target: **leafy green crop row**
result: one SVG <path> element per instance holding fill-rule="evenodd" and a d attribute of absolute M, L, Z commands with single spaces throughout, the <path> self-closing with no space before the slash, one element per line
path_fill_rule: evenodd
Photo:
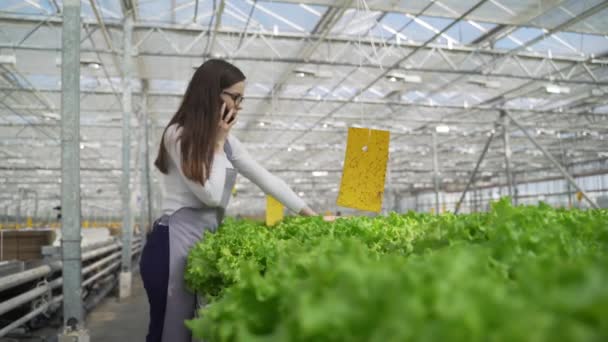
<path fill-rule="evenodd" d="M 537 207 L 511 207 L 506 200 L 494 204 L 492 211 L 484 214 L 434 216 L 414 213 L 373 218 L 357 217 L 329 223 L 317 218 L 291 218 L 273 228 L 246 221 L 227 221 L 216 234 L 209 234 L 190 253 L 186 280 L 190 287 L 206 297 L 210 304 L 200 312 L 201 317 L 187 323 L 196 336 L 211 341 L 262 341 L 266 342 L 317 341 L 608 341 L 608 213 L 604 211 L 574 211 L 556 210 L 544 205 Z"/>

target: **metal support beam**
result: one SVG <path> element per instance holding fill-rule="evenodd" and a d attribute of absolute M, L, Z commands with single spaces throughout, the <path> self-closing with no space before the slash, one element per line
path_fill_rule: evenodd
<path fill-rule="evenodd" d="M 144 86 L 143 95 L 141 101 L 141 129 L 143 129 L 142 140 L 141 144 L 142 148 L 141 159 L 141 170 L 142 176 L 140 180 L 141 182 L 140 223 L 141 234 L 145 236 L 145 234 L 149 228 L 152 222 L 151 211 L 151 203 L 150 205 L 151 195 L 150 173 L 149 164 L 149 124 L 150 122 L 148 114 L 147 82 L 144 82 Z"/>
<path fill-rule="evenodd" d="M 457 203 L 455 207 L 455 214 L 459 213 L 462 203 L 466 195 L 474 181 L 475 177 L 484 158 L 495 135 L 495 130 L 492 130 L 479 158 L 466 186 Z"/>
<path fill-rule="evenodd" d="M 205 48 L 205 54 L 212 54 L 215 46 L 216 38 L 218 32 L 221 25 L 223 14 L 225 7 L 225 2 L 224 0 L 220 0 L 220 3 L 218 8 L 217 9 L 213 8 L 216 12 L 215 17 L 215 25 L 214 29 L 211 33 L 211 37 L 207 40 L 207 44 Z"/>
<path fill-rule="evenodd" d="M 84 326 L 84 313 L 82 300 L 81 247 L 80 152 L 80 62 L 80 0 L 63 0 L 62 58 L 61 133 L 61 155 L 62 181 L 61 185 L 62 231 L 62 259 L 63 291 L 64 299 L 63 304 L 64 334 L 68 334 L 75 330 L 81 330 Z"/>
<path fill-rule="evenodd" d="M 568 170 L 568 164 L 566 160 L 566 155 L 563 146 L 561 134 L 558 134 L 558 137 L 561 155 L 561 161 L 562 165 L 564 165 L 566 170 Z M 568 182 L 566 182 L 567 188 L 568 200 L 568 204 L 569 208 L 573 208 L 573 202 L 571 184 Z"/>
<path fill-rule="evenodd" d="M 435 210 L 436 208 L 435 214 L 439 215 L 440 209 L 439 197 L 440 179 L 438 162 L 437 141 L 437 136 L 436 132 L 433 132 L 432 135 L 433 159 L 433 178 L 435 197 Z"/>
<path fill-rule="evenodd" d="M 38 192 L 36 191 L 32 191 L 32 192 L 34 195 L 34 209 L 32 217 L 34 220 L 38 217 L 39 203 L 39 199 Z"/>
<path fill-rule="evenodd" d="M 555 165 L 555 166 L 562 174 L 566 179 L 577 191 L 581 192 L 586 201 L 594 208 L 599 209 L 598 205 L 593 201 L 581 187 L 579 187 L 575 180 L 561 164 L 541 145 L 540 145 L 536 139 L 511 116 L 508 112 L 503 110 L 501 113 L 507 116 L 511 119 L 512 123 L 516 125 L 526 136 L 533 144 L 537 149 L 539 149 L 548 160 Z"/>
<path fill-rule="evenodd" d="M 131 139 L 130 134 L 131 127 L 130 126 L 132 107 L 132 82 L 131 77 L 133 72 L 132 49 L 133 19 L 130 15 L 125 17 L 123 32 L 123 105 L 122 132 L 122 176 L 121 193 L 123 210 L 122 227 L 122 270 L 120 278 L 120 289 L 119 294 L 120 298 L 130 297 L 131 279 L 131 262 L 132 221 L 130 175 L 130 143 Z"/>
<path fill-rule="evenodd" d="M 194 14 L 192 22 L 195 23 L 196 23 L 198 15 L 199 7 L 199 0 L 195 0 L 195 5 Z"/>
<path fill-rule="evenodd" d="M 105 42 L 107 46 L 111 53 L 112 60 L 117 70 L 120 74 L 120 65 L 116 53 L 115 49 L 113 45 L 108 31 L 104 22 L 103 18 L 99 12 L 96 5 L 95 0 L 90 0 L 91 7 L 93 11 L 99 25 L 100 25 L 102 34 Z"/>
<path fill-rule="evenodd" d="M 511 171 L 511 159 L 512 153 L 510 145 L 509 134 L 509 129 L 508 131 L 509 123 L 509 116 L 504 115 L 501 111 L 502 125 L 502 132 L 504 148 L 505 166 L 506 177 L 507 183 L 507 194 L 511 199 L 511 203 L 513 203 L 513 179 Z"/>
<path fill-rule="evenodd" d="M 8 227 L 9 221 L 9 205 L 6 205 L 4 208 L 4 214 L 5 212 L 4 219 L 4 226 L 7 227 Z M 2 253 L 0 253 L 0 260 L 4 260 L 3 257 Z"/>
<path fill-rule="evenodd" d="M 22 215 L 21 213 L 24 191 L 25 190 L 20 188 L 19 190 L 18 188 L 18 197 L 16 207 L 15 219 L 16 227 L 18 229 L 22 222 Z"/>

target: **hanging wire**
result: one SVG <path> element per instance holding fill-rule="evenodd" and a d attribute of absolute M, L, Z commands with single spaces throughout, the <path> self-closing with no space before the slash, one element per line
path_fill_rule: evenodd
<path fill-rule="evenodd" d="M 359 102 L 358 106 L 359 110 L 361 128 L 366 127 L 365 115 L 365 111 L 362 102 L 358 101 L 358 97 L 363 94 L 360 94 L 353 99 L 358 102 Z M 357 45 L 360 51 L 359 56 L 359 70 L 362 70 L 363 58 L 362 39 L 363 38 L 361 32 L 357 32 Z M 365 0 L 357 0 L 357 13 L 366 11 L 363 9 L 368 8 Z M 368 138 L 366 143 L 363 148 L 363 152 L 368 152 L 368 147 L 371 141 L 371 137 L 372 131 L 371 127 L 367 127 L 368 129 Z"/>

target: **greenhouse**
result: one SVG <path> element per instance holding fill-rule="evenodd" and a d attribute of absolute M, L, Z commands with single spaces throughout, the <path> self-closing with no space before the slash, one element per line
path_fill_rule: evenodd
<path fill-rule="evenodd" d="M 0 341 L 293 341 L 608 341 L 608 19 L 608 1 L 594 0 L 279 0 L 0 0 L 0 218 Z"/>

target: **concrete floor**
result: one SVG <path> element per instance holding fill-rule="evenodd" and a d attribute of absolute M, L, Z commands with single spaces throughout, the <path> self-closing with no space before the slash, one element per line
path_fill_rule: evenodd
<path fill-rule="evenodd" d="M 147 299 L 143 285 L 139 274 L 134 274 L 133 279 L 132 296 L 123 300 L 118 300 L 116 294 L 112 293 L 104 299 L 97 306 L 86 318 L 86 326 L 89 332 L 91 342 L 136 342 L 145 341 L 145 337 L 148 329 L 149 311 Z M 26 334 L 0 338 L 0 342 L 57 342 L 58 324 L 59 323 L 55 322 L 55 327 L 49 326 Z"/>
<path fill-rule="evenodd" d="M 145 337 L 148 329 L 149 311 L 147 299 L 141 279 L 138 275 L 134 275 L 133 280 L 132 296 L 123 300 L 119 300 L 114 296 L 105 298 L 87 317 L 87 327 L 89 331 L 92 342 L 115 342 L 119 341 L 132 342 L 145 341 Z"/>

